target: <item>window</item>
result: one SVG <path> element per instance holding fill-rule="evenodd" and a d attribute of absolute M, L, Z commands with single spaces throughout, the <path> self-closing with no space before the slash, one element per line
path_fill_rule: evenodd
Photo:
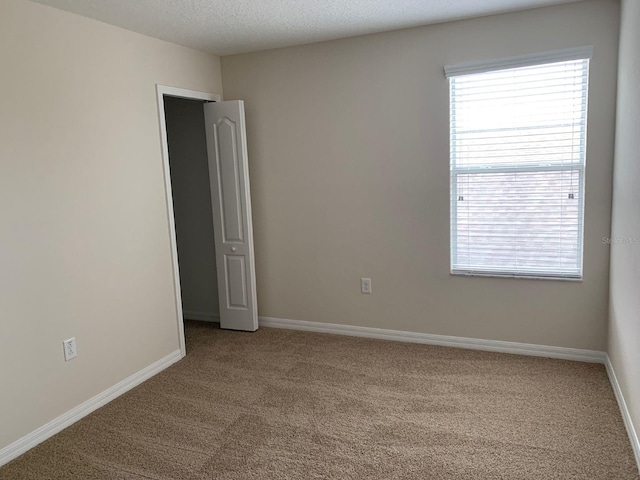
<path fill-rule="evenodd" d="M 451 273 L 460 274 L 577 279 L 582 278 L 582 251 L 588 72 L 591 47 L 586 47 L 540 55 L 506 59 L 491 63 L 459 65 L 445 68 L 450 88 Z"/>

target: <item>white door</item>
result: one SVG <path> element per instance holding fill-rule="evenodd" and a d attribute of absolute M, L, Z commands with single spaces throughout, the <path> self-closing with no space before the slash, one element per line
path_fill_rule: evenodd
<path fill-rule="evenodd" d="M 221 326 L 225 329 L 255 331 L 258 327 L 254 254 L 245 125 L 244 106 L 243 101 L 226 101 L 204 104 L 209 170 L 213 216 Z"/>

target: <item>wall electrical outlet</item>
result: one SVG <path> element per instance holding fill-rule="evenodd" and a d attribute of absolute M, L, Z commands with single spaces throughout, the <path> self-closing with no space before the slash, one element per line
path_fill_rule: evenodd
<path fill-rule="evenodd" d="M 65 361 L 69 361 L 77 356 L 77 350 L 76 341 L 75 337 L 63 341 Z"/>
<path fill-rule="evenodd" d="M 370 294 L 372 293 L 371 280 L 370 278 L 361 278 L 361 292 L 364 294 Z"/>

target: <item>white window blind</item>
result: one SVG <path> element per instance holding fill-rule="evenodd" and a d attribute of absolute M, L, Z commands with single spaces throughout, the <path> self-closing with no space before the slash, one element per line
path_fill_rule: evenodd
<path fill-rule="evenodd" d="M 497 62 L 495 66 L 471 65 L 471 73 L 463 67 L 448 67 L 450 86 L 451 220 L 451 273 L 541 277 L 581 278 L 588 76 L 589 58 L 572 50 L 568 60 L 560 60 L 556 51 L 550 61 L 538 56 L 531 60 L 532 65 L 510 67 L 518 61 Z"/>

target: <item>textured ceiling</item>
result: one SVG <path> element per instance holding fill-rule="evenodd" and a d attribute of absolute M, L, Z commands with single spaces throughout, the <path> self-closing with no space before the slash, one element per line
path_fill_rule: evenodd
<path fill-rule="evenodd" d="M 571 2 L 576 0 L 34 0 L 40 3 L 52 6 L 157 38 L 217 54 L 224 55 L 314 42 L 442 22 L 446 21 Z"/>

